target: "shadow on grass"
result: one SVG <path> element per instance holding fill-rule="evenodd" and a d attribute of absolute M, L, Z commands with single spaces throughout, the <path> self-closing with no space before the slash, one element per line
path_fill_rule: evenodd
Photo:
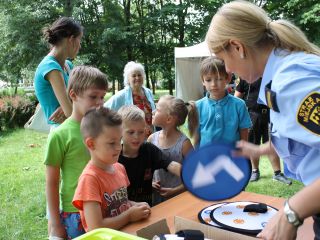
<path fill-rule="evenodd" d="M 0 130 L 0 140 L 1 142 L 1 138 L 7 137 L 11 135 L 16 131 L 14 130 L 20 129 L 18 128 L 16 129 L 12 129 L 4 130 Z"/>

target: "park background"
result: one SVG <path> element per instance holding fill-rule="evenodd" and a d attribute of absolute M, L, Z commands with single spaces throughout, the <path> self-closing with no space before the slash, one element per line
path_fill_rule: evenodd
<path fill-rule="evenodd" d="M 74 61 L 75 65 L 84 64 L 96 66 L 108 75 L 111 88 L 107 97 L 122 87 L 123 66 L 131 59 L 140 62 L 146 67 L 146 86 L 152 89 L 157 99 L 162 94 L 168 93 L 173 94 L 175 74 L 174 63 L 174 47 L 192 46 L 203 41 L 212 17 L 222 4 L 230 1 L 214 0 L 60 0 L 0 0 L 0 165 L 0 239 L 46 239 L 45 199 L 44 186 L 45 180 L 43 158 L 47 135 L 21 128 L 33 113 L 37 102 L 33 92 L 33 76 L 37 65 L 48 52 L 48 47 L 42 39 L 41 29 L 50 24 L 60 16 L 71 16 L 76 19 L 84 26 L 85 30 L 79 55 Z M 254 0 L 253 2 L 265 9 L 273 19 L 286 18 L 301 28 L 313 43 L 320 46 L 320 4 L 318 0 Z M 255 183 L 250 183 L 246 190 L 280 197 L 289 197 L 301 188 L 301 184 L 294 182 L 291 187 L 272 181 L 272 170 L 267 159 L 263 158 L 261 163 L 262 179 Z"/>

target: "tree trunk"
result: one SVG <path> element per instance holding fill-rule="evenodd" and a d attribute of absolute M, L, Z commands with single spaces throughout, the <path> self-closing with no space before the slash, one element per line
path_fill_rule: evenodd
<path fill-rule="evenodd" d="M 185 19 L 187 11 L 187 7 L 185 10 L 179 10 L 178 15 L 179 32 L 179 47 L 184 47 L 185 45 L 184 39 L 185 31 Z M 183 3 L 182 0 L 180 0 L 178 4 L 182 6 Z"/>
<path fill-rule="evenodd" d="M 130 32 L 131 19 L 131 15 L 130 11 L 131 7 L 131 0 L 123 0 L 124 14 L 125 21 L 126 31 Z M 133 60 L 132 46 L 128 44 L 126 47 L 127 53 L 127 55 L 128 61 Z"/>
<path fill-rule="evenodd" d="M 115 78 L 112 78 L 112 95 L 116 94 L 115 93 L 115 91 L 116 83 Z"/>
<path fill-rule="evenodd" d="M 64 7 L 64 15 L 70 17 L 72 16 L 73 8 L 73 4 L 72 0 L 65 0 Z"/>
<path fill-rule="evenodd" d="M 150 77 L 148 63 L 148 58 L 147 56 L 148 54 L 146 50 L 145 30 L 144 21 L 144 1 L 142 0 L 136 2 L 136 8 L 139 16 L 140 28 L 141 50 L 140 48 L 140 50 L 142 53 L 142 57 L 145 69 L 146 79 L 146 85 L 150 90 Z"/>

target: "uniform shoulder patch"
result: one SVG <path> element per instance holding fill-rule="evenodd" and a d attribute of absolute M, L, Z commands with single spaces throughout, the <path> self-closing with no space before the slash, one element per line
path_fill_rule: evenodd
<path fill-rule="evenodd" d="M 318 92 L 313 92 L 303 99 L 303 100 L 300 104 L 297 113 L 297 122 L 305 128 L 315 134 L 320 135 L 320 93 Z"/>

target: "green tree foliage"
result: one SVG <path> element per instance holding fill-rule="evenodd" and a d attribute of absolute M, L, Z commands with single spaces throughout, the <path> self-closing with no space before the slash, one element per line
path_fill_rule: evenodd
<path fill-rule="evenodd" d="M 217 10 L 227 0 L 97 0 L 84 1 L 76 0 L 40 0 L 36 1 L 22 0 L 17 1 L 11 0 L 0 0 L 0 33 L 2 37 L 0 44 L 0 79 L 15 82 L 22 78 L 30 78 L 33 74 L 37 65 L 48 51 L 48 47 L 42 40 L 41 29 L 52 22 L 60 16 L 71 16 L 80 21 L 85 28 L 85 32 L 80 53 L 74 64 L 89 64 L 97 67 L 107 73 L 114 87 L 122 87 L 122 74 L 124 65 L 129 61 L 133 60 L 143 63 L 146 69 L 147 86 L 154 88 L 160 80 L 164 82 L 164 86 L 170 89 L 171 94 L 174 87 L 174 47 L 190 46 L 203 41 L 212 17 Z M 320 45 L 320 31 L 318 27 L 320 20 L 320 5 L 317 0 L 306 1 L 302 0 L 253 0 L 253 2 L 262 7 L 269 13 L 272 19 L 287 18 L 299 26 L 314 43 Z"/>
<path fill-rule="evenodd" d="M 93 0 L 85 3 L 83 2 L 74 7 L 74 16 L 77 16 L 85 29 L 84 36 L 79 56 L 79 61 L 84 64 L 88 64 L 96 66 L 108 74 L 109 80 L 115 83 L 115 80 L 121 80 L 122 70 L 126 60 L 127 59 L 124 47 L 129 40 L 130 36 L 124 31 L 124 20 L 121 6 L 118 3 L 118 1 L 111 1 L 109 0 L 105 1 Z"/>
<path fill-rule="evenodd" d="M 319 46 L 320 44 L 320 31 L 319 27 L 320 19 L 320 5 L 319 0 L 310 0 L 306 1 L 302 0 L 292 0 L 286 1 L 283 0 L 279 1 L 267 1 L 264 7 L 266 11 L 270 12 L 273 19 L 277 19 L 282 18 L 289 20 L 301 28 L 310 40 L 314 43 Z"/>
<path fill-rule="evenodd" d="M 46 54 L 47 48 L 45 44 L 41 40 L 41 29 L 47 24 L 55 19 L 59 14 L 60 9 L 58 5 L 53 4 L 54 2 L 40 0 L 33 2 L 21 0 L 22 1 L 1 1 L 0 6 L 0 33 L 1 37 L 0 46 L 0 78 L 9 82 L 15 83 L 22 78 L 25 72 L 34 71 L 41 58 Z"/>

